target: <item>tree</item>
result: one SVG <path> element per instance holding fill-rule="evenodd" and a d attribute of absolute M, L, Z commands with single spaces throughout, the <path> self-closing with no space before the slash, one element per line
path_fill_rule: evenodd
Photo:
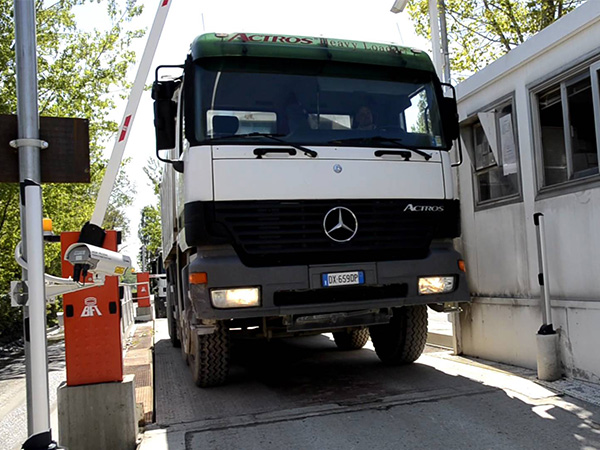
<path fill-rule="evenodd" d="M 147 167 L 146 165 L 143 170 L 147 177 L 148 177 L 154 192 L 155 196 L 159 197 L 160 182 L 162 174 L 162 169 L 157 159 L 152 157 L 148 159 Z"/>
<path fill-rule="evenodd" d="M 586 0 L 445 0 L 449 44 L 452 70 L 457 74 L 457 79 L 462 79 L 497 59 L 584 2 Z M 416 33 L 430 39 L 428 8 L 428 0 L 413 0 L 408 7 L 409 14 L 415 23 Z"/>
<path fill-rule="evenodd" d="M 157 160 L 149 157 L 147 165 L 143 169 L 149 180 L 156 198 L 156 205 L 148 205 L 143 208 L 141 212 L 141 218 L 138 230 L 138 236 L 142 245 L 140 249 L 139 258 L 140 265 L 143 266 L 144 257 L 146 264 L 157 259 L 162 250 L 160 205 L 159 190 L 162 169 Z"/>
<path fill-rule="evenodd" d="M 141 212 L 141 218 L 139 227 L 138 236 L 142 245 L 140 249 L 140 263 L 142 263 L 143 259 L 142 255 L 144 255 L 146 264 L 153 260 L 157 259 L 162 250 L 161 243 L 161 229 L 160 206 L 156 206 L 148 205 L 143 208 Z"/>
<path fill-rule="evenodd" d="M 133 40 L 143 35 L 143 31 L 126 29 L 128 23 L 143 10 L 134 0 L 110 0 L 103 2 L 111 25 L 105 30 L 84 31 L 78 28 L 73 8 L 98 2 L 91 0 L 59 0 L 52 2 L 36 0 L 37 25 L 39 106 L 41 115 L 51 116 L 88 118 L 90 122 L 90 145 L 91 151 L 90 184 L 48 184 L 43 187 L 44 215 L 53 219 L 57 232 L 77 230 L 91 217 L 96 196 L 105 170 L 106 162 L 102 157 L 103 144 L 113 140 L 119 125 L 107 118 L 114 106 L 117 93 L 127 88 L 126 75 L 128 69 L 134 62 L 135 56 L 130 47 Z M 12 332 L 21 309 L 6 307 L 9 303 L 7 293 L 10 280 L 20 279 L 20 270 L 12 255 L 20 238 L 19 189 L 17 184 L 0 183 L 0 341 Z M 0 78 L 0 114 L 15 114 L 17 105 L 14 42 L 13 0 L 0 0 Z M 126 178 L 122 175 L 113 194 L 112 206 L 105 223 L 113 227 L 128 228 L 122 208 L 131 202 L 132 191 Z M 47 270 L 57 275 L 60 271 L 59 245 L 49 245 L 45 247 Z"/>

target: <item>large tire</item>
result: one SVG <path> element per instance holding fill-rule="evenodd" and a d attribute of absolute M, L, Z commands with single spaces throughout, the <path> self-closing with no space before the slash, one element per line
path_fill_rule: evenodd
<path fill-rule="evenodd" d="M 354 329 L 341 331 L 333 333 L 334 340 L 337 346 L 341 350 L 355 350 L 363 348 L 369 339 L 369 331 L 366 327 L 361 329 Z"/>
<path fill-rule="evenodd" d="M 370 334 L 376 352 L 381 361 L 387 365 L 399 365 L 412 363 L 420 357 L 425 347 L 427 338 L 427 305 L 405 306 L 395 310 L 392 318 L 389 324 L 372 326 L 370 328 Z"/>
<path fill-rule="evenodd" d="M 192 345 L 189 340 L 189 336 L 186 335 L 183 331 L 184 330 L 180 330 L 180 332 L 181 340 L 179 341 L 182 359 L 186 365 L 189 365 L 190 357 L 188 353 L 192 351 L 191 346 Z"/>
<path fill-rule="evenodd" d="M 196 335 L 194 332 L 191 337 L 192 345 L 190 350 L 189 360 L 194 382 L 198 386 L 203 388 L 217 386 L 224 384 L 227 378 L 229 369 L 230 349 L 230 341 L 229 330 L 223 323 L 219 322 L 216 327 L 214 333 L 205 335 Z"/>
<path fill-rule="evenodd" d="M 170 340 L 172 345 L 177 348 L 181 346 L 181 342 L 178 336 L 177 331 L 177 321 L 175 317 L 173 304 L 172 299 L 172 295 L 167 294 L 167 301 L 166 310 L 168 329 Z M 170 289 L 171 285 L 167 288 Z"/>

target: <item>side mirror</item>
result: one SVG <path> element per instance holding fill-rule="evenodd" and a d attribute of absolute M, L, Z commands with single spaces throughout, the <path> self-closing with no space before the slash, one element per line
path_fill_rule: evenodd
<path fill-rule="evenodd" d="M 441 103 L 441 107 L 445 137 L 448 143 L 457 140 L 458 142 L 458 161 L 452 164 L 452 167 L 457 167 L 461 165 L 463 161 L 462 150 L 462 146 L 460 136 L 460 130 L 459 119 L 456 96 L 456 90 L 451 84 L 445 83 L 441 83 L 441 85 L 447 87 L 452 93 L 452 97 L 442 97 Z"/>
<path fill-rule="evenodd" d="M 460 133 L 458 112 L 456 99 L 451 97 L 443 97 L 442 103 L 443 119 L 444 126 L 445 136 L 448 141 L 453 141 L 459 138 Z"/>
<path fill-rule="evenodd" d="M 180 80 L 168 80 L 166 81 L 154 81 L 152 89 L 152 97 L 154 100 L 154 122 L 156 138 L 156 147 L 157 151 L 176 148 L 176 126 L 177 104 L 173 99 L 176 90 L 180 83 Z"/>

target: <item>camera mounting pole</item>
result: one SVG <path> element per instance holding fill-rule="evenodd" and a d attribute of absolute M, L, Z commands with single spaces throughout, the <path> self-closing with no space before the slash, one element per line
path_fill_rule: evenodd
<path fill-rule="evenodd" d="M 19 154 L 19 177 L 21 188 L 21 231 L 29 266 L 27 271 L 23 271 L 23 278 L 28 284 L 28 304 L 24 306 L 24 313 L 28 431 L 29 438 L 23 448 L 38 449 L 56 448 L 51 436 L 50 425 L 49 390 L 47 358 L 45 285 L 44 280 L 44 261 L 42 201 L 40 158 L 40 150 L 43 146 L 39 140 L 39 119 L 38 102 L 35 7 L 34 0 L 14 0 L 15 43 L 17 87 L 18 139 L 13 143 Z"/>

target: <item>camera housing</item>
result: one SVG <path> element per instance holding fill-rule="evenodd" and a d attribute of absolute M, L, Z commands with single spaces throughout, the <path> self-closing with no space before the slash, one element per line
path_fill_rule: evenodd
<path fill-rule="evenodd" d="M 84 243 L 74 243 L 68 247 L 65 253 L 65 259 L 76 267 L 78 266 L 82 268 L 81 272 L 84 276 L 89 272 L 99 275 L 110 275 L 115 276 L 124 275 L 126 270 L 133 264 L 130 257 L 107 249 Z M 77 282 L 79 277 L 73 277 Z"/>

